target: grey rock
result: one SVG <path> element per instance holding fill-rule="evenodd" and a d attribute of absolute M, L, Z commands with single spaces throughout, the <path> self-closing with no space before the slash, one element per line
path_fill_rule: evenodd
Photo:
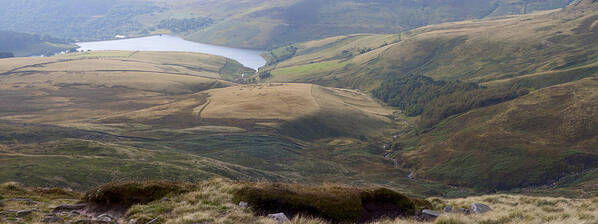
<path fill-rule="evenodd" d="M 24 217 L 33 213 L 35 211 L 33 210 L 20 210 L 22 211 L 17 211 L 15 217 L 20 218 Z"/>
<path fill-rule="evenodd" d="M 449 213 L 453 212 L 453 207 L 451 206 L 446 206 L 443 210 L 444 213 Z"/>
<path fill-rule="evenodd" d="M 76 221 L 75 220 L 74 224 L 110 224 L 110 222 L 108 222 L 100 220 L 95 220 L 91 219 L 93 220 L 87 219 L 81 219 Z"/>
<path fill-rule="evenodd" d="M 409 179 L 415 179 L 414 176 L 413 172 L 410 172 L 408 176 Z"/>
<path fill-rule="evenodd" d="M 239 202 L 239 207 L 243 208 L 247 208 L 248 207 L 248 203 L 243 201 Z"/>
<path fill-rule="evenodd" d="M 290 221 L 284 213 L 276 213 L 274 214 L 268 214 L 267 217 L 275 220 L 280 224 Z"/>
<path fill-rule="evenodd" d="M 424 219 L 435 219 L 440 216 L 440 213 L 432 210 L 427 209 L 423 209 L 425 210 L 422 210 L 422 215 Z"/>
<path fill-rule="evenodd" d="M 147 224 L 153 224 L 158 223 L 159 219 L 160 218 L 154 218 L 154 219 L 146 223 Z"/>
<path fill-rule="evenodd" d="M 65 221 L 61 218 L 56 216 L 57 215 L 51 214 L 47 214 L 49 215 L 46 215 L 42 221 L 42 222 L 47 223 L 61 223 Z"/>
<path fill-rule="evenodd" d="M 132 219 L 130 220 L 129 220 L 128 224 L 137 224 L 137 219 Z"/>
<path fill-rule="evenodd" d="M 473 203 L 471 207 L 471 212 L 476 214 L 480 214 L 488 212 L 492 210 L 490 207 L 484 204 L 478 203 Z"/>
<path fill-rule="evenodd" d="M 86 206 L 86 204 L 66 204 L 64 205 L 60 205 L 53 209 L 53 213 L 65 212 L 69 212 L 71 211 L 84 209 Z"/>
<path fill-rule="evenodd" d="M 107 214 L 102 214 L 98 216 L 97 219 L 97 220 L 102 221 L 109 222 L 113 222 L 111 221 L 115 218 Z"/>

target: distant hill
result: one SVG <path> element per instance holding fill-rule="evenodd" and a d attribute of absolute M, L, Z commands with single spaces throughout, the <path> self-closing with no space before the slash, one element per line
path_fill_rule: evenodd
<path fill-rule="evenodd" d="M 269 81 L 311 82 L 327 85 L 351 87 L 370 90 L 378 87 L 381 81 L 393 75 L 424 75 L 439 80 L 458 80 L 480 83 L 523 76 L 534 73 L 569 69 L 590 64 L 598 60 L 596 40 L 598 29 L 595 22 L 598 17 L 598 10 L 572 8 L 531 15 L 459 22 L 428 26 L 395 35 L 358 35 L 340 36 L 283 47 L 271 51 L 264 56 L 269 59 L 271 66 L 262 70 L 272 75 Z"/>
<path fill-rule="evenodd" d="M 91 40 L 112 38 L 116 35 L 129 34 L 145 35 L 149 33 L 145 26 L 140 23 L 136 20 L 136 16 L 147 14 L 160 10 L 159 7 L 147 2 L 131 0 L 88 0 L 84 1 L 72 0 L 28 0 L 22 1 L 0 0 L 0 27 L 5 30 L 54 36 L 54 37 L 78 40 Z"/>
<path fill-rule="evenodd" d="M 240 2 L 235 0 L 214 1 L 210 0 L 175 1 L 155 0 L 91 0 L 87 1 L 65 0 L 32 0 L 22 1 L 0 0 L 0 25 L 3 29 L 22 32 L 43 34 L 79 40 L 87 40 L 112 38 L 116 35 L 136 36 L 171 32 L 179 34 L 190 40 L 237 47 L 262 49 L 275 47 L 297 42 L 353 33 L 395 33 L 431 24 L 516 14 L 527 14 L 535 11 L 559 8 L 567 5 L 572 0 L 434 0 L 424 1 L 402 0 L 372 0 L 368 1 L 350 0 L 252 0 Z"/>
<path fill-rule="evenodd" d="M 222 20 L 207 28 L 196 33 L 190 33 L 186 35 L 190 40 L 194 40 L 219 44 L 255 48 L 269 48 L 292 43 L 354 33 L 396 33 L 431 24 L 515 14 L 526 14 L 534 11 L 558 8 L 567 5 L 571 0 L 526 1 L 518 0 L 514 1 L 498 0 L 453 0 L 445 1 L 441 0 L 423 1 L 402 0 L 398 1 L 386 0 L 372 0 L 368 1 L 350 0 L 329 0 L 325 1 L 315 0 L 279 0 L 273 2 L 253 1 L 259 4 Z M 196 0 L 193 4 L 210 4 L 205 0 Z"/>
<path fill-rule="evenodd" d="M 72 51 L 76 50 L 77 46 L 67 43 L 67 41 L 47 36 L 34 35 L 7 31 L 0 31 L 0 52 L 10 52 L 14 56 L 21 57 L 25 56 L 42 55 L 48 56 L 68 50 Z"/>

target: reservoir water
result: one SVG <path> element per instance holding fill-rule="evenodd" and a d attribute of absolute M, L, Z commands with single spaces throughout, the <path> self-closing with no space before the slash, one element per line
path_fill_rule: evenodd
<path fill-rule="evenodd" d="M 157 36 L 152 36 L 137 38 L 124 39 L 104 41 L 86 42 L 75 43 L 80 46 L 79 50 L 91 50 L 95 51 L 102 50 L 115 50 L 138 51 L 172 51 L 195 52 L 217 55 L 233 59 L 250 68 L 257 69 L 267 63 L 261 55 L 262 51 L 254 50 L 233 48 L 207 44 L 193 42 L 185 40 L 179 37 L 167 35 L 155 35 Z"/>

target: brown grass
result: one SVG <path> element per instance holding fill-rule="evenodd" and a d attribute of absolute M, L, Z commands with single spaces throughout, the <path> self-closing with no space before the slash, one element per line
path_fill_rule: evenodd
<path fill-rule="evenodd" d="M 154 181 L 148 182 L 133 182 L 113 183 L 100 186 L 87 192 L 84 199 L 87 202 L 99 205 L 124 207 L 127 208 L 136 204 L 145 204 L 162 198 L 168 195 L 175 195 L 192 191 L 196 187 L 191 184 L 164 181 L 156 182 Z"/>
<path fill-rule="evenodd" d="M 221 89 L 216 89 L 208 91 L 209 96 L 209 104 L 201 114 L 201 118 L 225 118 L 248 119 L 278 119 L 287 120 L 296 118 L 316 111 L 320 108 L 312 95 L 312 84 L 265 84 L 263 85 L 257 85 L 237 86 Z"/>
<path fill-rule="evenodd" d="M 251 209 L 242 208 L 238 206 L 235 194 L 245 189 L 258 187 L 260 190 L 273 185 L 264 183 L 254 184 L 234 182 L 220 179 L 214 179 L 190 185 L 177 183 L 157 182 L 145 182 L 141 188 L 129 188 L 122 184 L 106 184 L 105 189 L 117 190 L 122 193 L 127 192 L 133 195 L 140 195 L 138 190 L 143 189 L 141 193 L 160 185 L 162 190 L 168 189 L 167 199 L 161 201 L 162 197 L 151 196 L 153 201 L 146 204 L 137 204 L 131 207 L 122 221 L 126 223 L 144 223 L 157 217 L 161 223 L 176 224 L 183 223 L 187 224 L 204 222 L 215 223 L 249 223 L 274 224 L 274 221 L 262 216 L 255 216 Z M 505 194 L 489 195 L 453 199 L 439 198 L 428 198 L 436 210 L 440 210 L 445 206 L 450 205 L 456 208 L 469 208 L 472 203 L 483 203 L 488 205 L 494 210 L 484 214 L 463 215 L 454 213 L 442 214 L 440 218 L 432 222 L 424 222 L 411 218 L 383 219 L 370 222 L 372 224 L 422 224 L 426 223 L 443 224 L 489 224 L 493 223 L 510 224 L 524 223 L 529 224 L 596 224 L 598 207 L 598 198 L 575 199 L 552 197 L 541 197 Z M 32 206 L 22 202 L 5 202 L 5 206 L 0 209 L 31 209 L 35 207 L 40 208 L 41 212 L 36 212 L 26 218 L 27 223 L 40 223 L 45 212 L 50 212 L 52 208 L 62 203 L 77 203 L 77 198 L 68 197 L 62 193 L 55 194 L 50 192 L 41 193 L 35 189 L 25 188 L 15 183 L 0 184 L 0 193 L 6 198 L 30 198 L 40 203 Z M 281 185 L 279 186 L 294 186 L 287 190 L 292 193 L 302 193 L 305 197 L 299 199 L 316 203 L 321 203 L 331 198 L 330 192 L 341 193 L 337 196 L 352 192 L 345 189 L 355 189 L 339 186 L 327 185 L 319 186 Z M 296 216 L 288 223 L 293 224 L 329 224 L 325 220 L 308 216 Z M 72 217 L 64 216 L 66 221 L 74 221 Z M 0 217 L 0 222 L 13 223 Z M 138 189 L 131 192 L 122 189 Z M 78 194 L 67 190 L 68 194 Z M 341 196 L 338 200 L 348 200 Z M 127 198 L 132 198 L 128 195 L 121 195 Z"/>
<path fill-rule="evenodd" d="M 288 216 L 294 217 L 298 215 L 304 215 L 322 218 L 337 223 L 343 223 L 364 222 L 378 219 L 382 217 L 386 217 L 409 216 L 415 213 L 416 205 L 412 200 L 403 195 L 388 189 L 383 188 L 373 189 L 366 189 L 334 185 L 311 186 L 292 184 L 272 183 L 258 183 L 258 184 L 246 186 L 235 192 L 235 201 L 247 201 L 257 214 L 264 215 L 272 213 L 283 212 Z"/>

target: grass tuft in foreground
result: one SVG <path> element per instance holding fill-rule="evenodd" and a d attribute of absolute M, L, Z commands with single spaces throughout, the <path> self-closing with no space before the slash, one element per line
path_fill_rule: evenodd
<path fill-rule="evenodd" d="M 105 206 L 116 205 L 127 207 L 137 204 L 144 204 L 161 199 L 166 196 L 171 194 L 176 195 L 191 191 L 195 189 L 195 185 L 186 183 L 182 183 L 163 181 L 148 181 L 144 182 L 135 182 L 113 183 L 100 186 L 86 193 L 84 200 L 87 202 Z"/>
<path fill-rule="evenodd" d="M 264 183 L 258 183 L 243 187 L 239 190 L 234 192 L 235 197 L 235 201 L 246 201 L 255 210 L 256 214 L 263 215 L 271 213 L 283 212 L 292 217 L 299 215 L 304 215 L 316 217 L 320 217 L 335 223 L 347 223 L 364 222 L 376 220 L 382 217 L 390 217 L 411 216 L 415 214 L 416 206 L 412 200 L 401 194 L 385 188 L 371 189 L 364 189 L 334 185 L 308 186 L 294 184 Z"/>

